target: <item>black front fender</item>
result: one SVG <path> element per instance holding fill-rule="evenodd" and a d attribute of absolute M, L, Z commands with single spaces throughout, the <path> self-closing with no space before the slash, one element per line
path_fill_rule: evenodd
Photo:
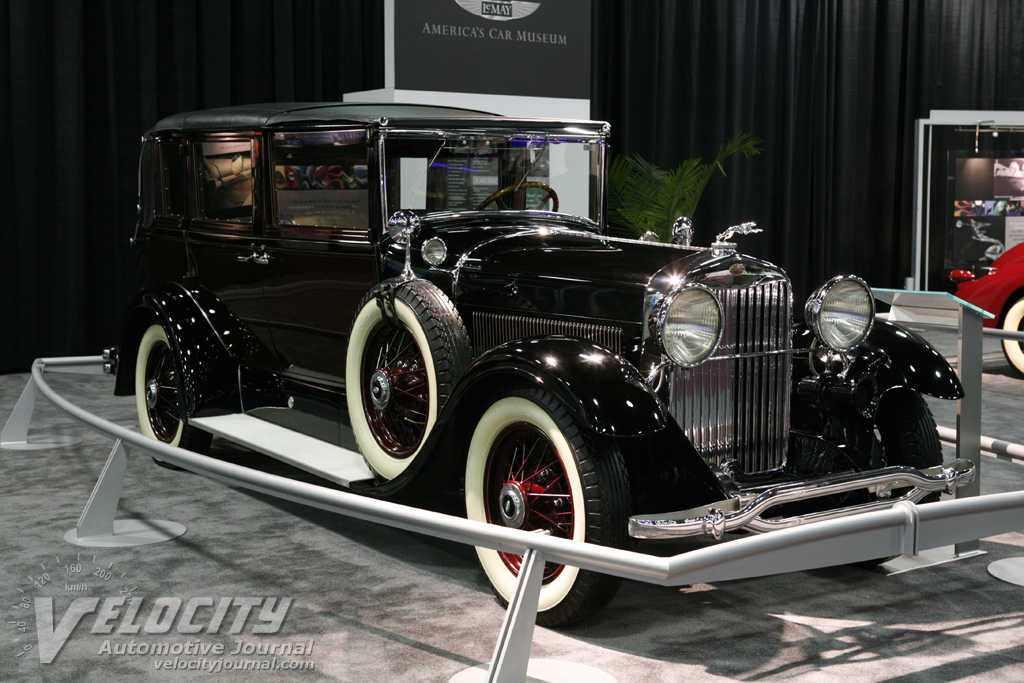
<path fill-rule="evenodd" d="M 464 469 L 464 458 L 474 426 L 487 407 L 517 385 L 537 383 L 549 391 L 580 423 L 600 438 L 614 438 L 626 457 L 638 507 L 649 513 L 691 507 L 722 499 L 726 494 L 703 458 L 699 455 L 636 368 L 607 349 L 593 343 L 572 338 L 551 336 L 510 342 L 493 349 L 476 360 L 462 376 L 440 414 L 424 450 L 431 456 L 417 458 L 404 473 L 392 480 L 368 486 L 354 485 L 362 494 L 381 497 L 432 495 Z"/>
<path fill-rule="evenodd" d="M 846 354 L 852 365 L 846 376 L 851 379 L 867 376 L 874 377 L 877 396 L 896 388 L 906 388 L 941 399 L 953 400 L 963 398 L 963 389 L 958 377 L 945 358 L 924 339 L 915 333 L 888 321 L 876 319 L 868 338 L 857 348 Z M 794 346 L 810 349 L 815 336 L 805 325 L 801 324 L 794 329 Z"/>
<path fill-rule="evenodd" d="M 467 370 L 449 401 L 458 404 L 464 395 L 475 394 L 482 386 L 491 387 L 514 380 L 539 383 L 554 394 L 565 407 L 593 432 L 605 436 L 629 437 L 647 435 L 661 431 L 670 420 L 663 405 L 635 367 L 607 349 L 591 342 L 565 337 L 544 337 L 507 343 L 483 355 Z"/>
<path fill-rule="evenodd" d="M 963 398 L 963 389 L 958 377 L 944 357 L 922 337 L 891 322 L 877 319 L 867 339 L 855 352 L 857 359 L 856 364 L 865 363 L 876 369 L 874 373 L 881 393 L 893 388 L 904 387 L 937 398 L 952 400 Z"/>

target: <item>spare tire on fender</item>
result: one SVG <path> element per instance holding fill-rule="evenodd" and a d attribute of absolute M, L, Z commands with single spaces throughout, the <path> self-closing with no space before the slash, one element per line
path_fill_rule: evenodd
<path fill-rule="evenodd" d="M 471 347 L 465 327 L 452 301 L 437 287 L 423 279 L 402 282 L 386 281 L 373 288 L 362 301 L 351 328 L 346 361 L 346 394 L 350 421 L 358 445 L 369 466 L 384 479 L 393 479 L 403 472 L 420 453 L 442 407 L 471 360 Z"/>

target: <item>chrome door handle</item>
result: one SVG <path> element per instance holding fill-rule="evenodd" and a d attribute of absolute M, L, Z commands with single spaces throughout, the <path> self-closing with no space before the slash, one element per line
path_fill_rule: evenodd
<path fill-rule="evenodd" d="M 258 249 L 255 244 L 251 245 L 252 253 L 245 256 L 237 256 L 236 258 L 238 262 L 243 263 L 250 262 L 262 265 L 268 265 L 274 259 L 266 251 L 264 246 L 261 245 Z"/>
<path fill-rule="evenodd" d="M 236 259 L 238 262 L 243 263 L 255 261 L 258 257 L 258 253 L 257 248 L 255 242 L 250 245 L 251 254 L 244 256 L 237 256 Z"/>

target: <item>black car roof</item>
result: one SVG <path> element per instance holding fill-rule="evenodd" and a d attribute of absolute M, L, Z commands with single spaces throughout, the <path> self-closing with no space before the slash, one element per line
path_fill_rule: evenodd
<path fill-rule="evenodd" d="M 545 121 L 537 119 L 514 119 L 482 111 L 452 107 L 411 104 L 333 103 L 277 103 L 243 105 L 182 113 L 163 118 L 150 130 L 149 134 L 174 131 L 225 130 L 252 130 L 281 125 L 340 123 L 370 124 L 386 118 L 388 127 L 400 127 L 405 124 L 415 128 L 434 124 L 446 127 L 453 127 L 460 123 L 487 127 L 501 125 L 518 127 L 517 122 L 525 126 L 544 125 Z M 575 122 L 580 124 L 593 122 Z"/>

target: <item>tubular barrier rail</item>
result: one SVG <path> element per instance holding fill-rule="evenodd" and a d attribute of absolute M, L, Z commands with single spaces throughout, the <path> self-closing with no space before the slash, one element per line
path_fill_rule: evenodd
<path fill-rule="evenodd" d="M 124 472 L 125 448 L 135 449 L 212 479 L 342 515 L 461 543 L 524 555 L 520 583 L 506 615 L 486 680 L 523 682 L 526 678 L 542 572 L 545 561 L 568 564 L 620 577 L 669 586 L 748 578 L 838 565 L 895 555 L 915 555 L 925 550 L 1024 529 L 1024 490 L 921 505 L 903 502 L 885 510 L 747 537 L 669 557 L 660 557 L 577 542 L 474 521 L 364 497 L 254 470 L 160 443 L 87 412 L 58 395 L 45 381 L 44 372 L 102 372 L 103 357 L 36 359 L 29 382 L 2 434 L 5 444 L 20 440 L 32 442 L 26 433 L 37 391 L 65 414 L 115 441 L 111 454 L 74 533 L 83 542 L 103 536 L 103 526 L 109 537 L 133 533 L 111 525 Z M 177 535 L 168 528 L 166 537 Z"/>

